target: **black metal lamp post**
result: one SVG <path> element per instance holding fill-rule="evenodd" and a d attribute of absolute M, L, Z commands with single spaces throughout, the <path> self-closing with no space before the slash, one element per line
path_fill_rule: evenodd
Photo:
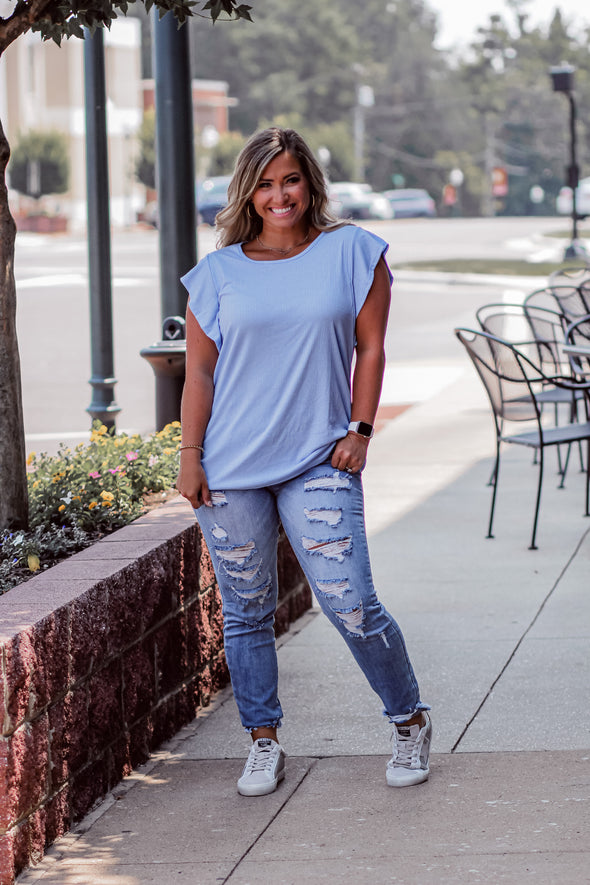
<path fill-rule="evenodd" d="M 85 34 L 84 50 L 86 124 L 86 151 L 90 309 L 92 401 L 87 409 L 93 420 L 99 420 L 109 428 L 114 428 L 116 415 L 120 410 L 114 398 L 114 386 L 116 382 L 114 375 L 111 268 L 106 97 L 103 29 L 98 27 L 92 36 L 88 30 Z"/>
<path fill-rule="evenodd" d="M 156 389 L 156 424 L 158 431 L 169 422 L 180 419 L 180 403 L 184 378 L 186 349 L 183 318 L 187 296 L 179 278 L 197 262 L 192 92 L 189 57 L 188 26 L 180 27 L 170 11 L 160 21 L 158 11 L 154 9 L 155 81 L 158 207 L 159 212 L 161 305 L 163 326 L 162 339 L 139 352 L 150 364 L 155 373 Z"/>
<path fill-rule="evenodd" d="M 570 104 L 570 162 L 566 169 L 566 181 L 572 192 L 572 241 L 565 251 L 563 259 L 571 259 L 580 258 L 587 260 L 588 254 L 578 239 L 577 189 L 579 181 L 579 168 L 577 163 L 576 146 L 576 106 L 573 92 L 574 86 L 574 76 L 575 68 L 567 63 L 549 68 L 554 91 L 566 94 Z"/>

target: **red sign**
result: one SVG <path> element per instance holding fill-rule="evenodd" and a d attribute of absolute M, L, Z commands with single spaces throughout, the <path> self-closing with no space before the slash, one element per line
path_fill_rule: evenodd
<path fill-rule="evenodd" d="M 494 167 L 492 171 L 492 192 L 493 196 L 500 197 L 506 196 L 508 193 L 508 175 L 505 167 Z"/>

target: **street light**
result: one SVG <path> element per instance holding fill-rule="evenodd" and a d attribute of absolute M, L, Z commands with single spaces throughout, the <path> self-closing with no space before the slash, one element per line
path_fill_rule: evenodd
<path fill-rule="evenodd" d="M 578 233 L 577 224 L 578 220 L 577 207 L 577 195 L 576 191 L 579 181 L 579 170 L 576 154 L 576 108 L 573 91 L 574 85 L 574 67 L 565 63 L 559 66 L 551 66 L 550 71 L 554 91 L 566 94 L 570 105 L 570 163 L 566 168 L 566 181 L 572 192 L 572 241 L 565 251 L 563 259 L 588 258 L 586 250 L 578 241 Z"/>

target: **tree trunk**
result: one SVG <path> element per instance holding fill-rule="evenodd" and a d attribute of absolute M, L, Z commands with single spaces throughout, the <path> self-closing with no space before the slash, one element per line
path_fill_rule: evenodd
<path fill-rule="evenodd" d="M 28 520 L 28 503 L 24 430 L 19 356 L 16 329 L 16 290 L 14 274 L 14 253 L 16 226 L 9 209 L 5 174 L 10 152 L 9 146 L 0 121 L 0 530 L 7 528 L 26 528 Z"/>

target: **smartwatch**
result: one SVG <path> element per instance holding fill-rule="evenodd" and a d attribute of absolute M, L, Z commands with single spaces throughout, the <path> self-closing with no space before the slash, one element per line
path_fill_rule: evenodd
<path fill-rule="evenodd" d="M 374 429 L 373 425 L 365 422 L 359 421 L 350 421 L 348 428 L 348 432 L 352 431 L 356 433 L 369 439 L 373 437 L 374 433 Z"/>

